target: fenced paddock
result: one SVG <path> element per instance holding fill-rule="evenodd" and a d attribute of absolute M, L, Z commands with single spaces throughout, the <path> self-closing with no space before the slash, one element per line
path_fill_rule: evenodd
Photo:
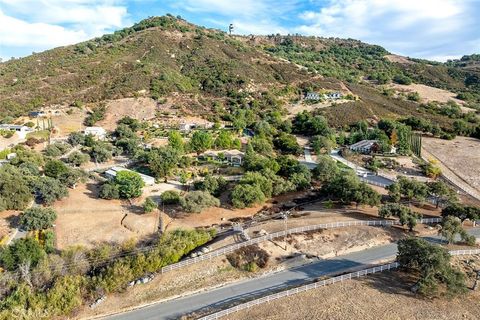
<path fill-rule="evenodd" d="M 224 316 L 246 309 L 271 301 L 297 294 L 303 292 L 311 290 L 347 280 L 358 278 L 372 274 L 396 269 L 400 266 L 398 262 L 393 262 L 391 263 L 382 265 L 334 277 L 294 288 L 273 294 L 246 302 L 224 310 L 199 318 L 199 320 L 209 320 L 218 319 Z M 458 250 L 450 251 L 450 254 L 454 256 L 463 255 L 476 255 L 480 254 L 480 249 L 476 249 L 474 250 Z"/>

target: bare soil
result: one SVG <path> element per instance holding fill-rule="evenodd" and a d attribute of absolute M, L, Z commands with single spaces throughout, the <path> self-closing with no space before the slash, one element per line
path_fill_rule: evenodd
<path fill-rule="evenodd" d="M 422 102 L 430 102 L 435 101 L 445 103 L 449 101 L 453 101 L 458 104 L 459 104 L 463 112 L 470 112 L 476 110 L 462 106 L 466 103 L 461 100 L 456 98 L 456 94 L 452 92 L 445 90 L 421 84 L 399 85 L 401 84 L 391 84 L 390 87 L 400 92 L 418 92 L 420 96 Z"/>
<path fill-rule="evenodd" d="M 324 108 L 331 107 L 333 103 L 330 101 L 322 102 L 311 104 L 303 103 L 305 102 L 301 101 L 287 106 L 286 107 L 286 108 L 288 112 L 287 118 L 293 118 L 295 115 L 304 111 L 312 112 L 318 109 L 322 109 Z M 351 101 L 349 100 L 345 100 L 341 99 L 343 100 L 337 100 L 336 99 L 335 104 L 340 104 L 345 103 Z"/>
<path fill-rule="evenodd" d="M 55 203 L 54 207 L 58 214 L 55 229 L 57 240 L 57 248 L 62 249 L 74 245 L 81 245 L 87 247 L 91 247 L 98 243 L 106 242 L 119 243 L 134 239 L 150 234 L 156 230 L 158 218 L 158 213 L 141 214 L 140 206 L 141 202 L 135 206 L 132 206 L 119 200 L 106 200 L 98 198 L 98 187 L 96 184 L 89 183 L 80 185 L 74 190 L 70 190 L 69 197 Z M 132 212 L 137 208 L 137 213 Z"/>
<path fill-rule="evenodd" d="M 466 137 L 457 137 L 452 140 L 445 140 L 433 138 L 423 138 L 423 149 L 428 152 L 424 153 L 426 158 L 433 157 L 440 161 L 440 166 L 443 172 L 448 178 L 461 186 L 467 191 L 471 191 L 477 194 L 478 199 L 480 199 L 480 140 Z"/>
<path fill-rule="evenodd" d="M 0 212 L 0 240 L 6 236 L 10 235 L 13 231 L 13 226 L 15 223 L 20 212 L 11 210 L 8 210 Z"/>
<path fill-rule="evenodd" d="M 52 138 L 61 137 L 67 137 L 70 133 L 82 131 L 84 126 L 83 122 L 87 114 L 86 109 L 73 108 L 67 109 L 59 110 L 59 114 L 51 117 L 54 129 L 52 134 Z M 66 110 L 72 110 L 68 112 L 71 114 L 66 113 Z M 32 121 L 35 122 L 35 120 Z"/>
<path fill-rule="evenodd" d="M 392 54 L 388 54 L 390 55 L 385 55 L 385 58 L 390 61 L 393 62 L 404 64 L 414 64 L 414 62 L 410 60 L 406 57 L 398 55 Z"/>
<path fill-rule="evenodd" d="M 109 101 L 107 104 L 107 110 L 105 119 L 95 124 L 104 128 L 107 130 L 113 130 L 116 128 L 118 120 L 126 116 L 143 121 L 155 118 L 157 109 L 157 103 L 153 99 L 140 97 L 142 98 L 127 98 Z"/>

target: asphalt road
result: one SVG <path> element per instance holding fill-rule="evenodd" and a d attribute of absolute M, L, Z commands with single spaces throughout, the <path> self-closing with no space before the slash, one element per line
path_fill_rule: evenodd
<path fill-rule="evenodd" d="M 207 307 L 219 307 L 234 301 L 238 302 L 246 299 L 248 300 L 270 294 L 277 290 L 281 290 L 287 287 L 300 285 L 307 281 L 332 273 L 338 274 L 353 268 L 362 268 L 368 265 L 376 263 L 381 260 L 387 259 L 396 255 L 397 251 L 397 247 L 395 243 L 377 247 L 346 255 L 313 263 L 262 277 L 239 282 L 216 289 L 156 304 L 129 312 L 123 313 L 105 318 L 110 320 L 159 319 L 176 319 L 184 315 L 201 309 Z M 480 229 L 475 229 L 470 232 L 477 237 L 480 237 Z M 432 237 L 428 240 L 439 242 L 439 237 Z"/>

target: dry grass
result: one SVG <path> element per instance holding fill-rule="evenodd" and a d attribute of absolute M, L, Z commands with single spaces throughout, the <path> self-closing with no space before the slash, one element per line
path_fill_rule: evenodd
<path fill-rule="evenodd" d="M 422 102 L 430 102 L 435 101 L 445 103 L 449 101 L 453 101 L 460 105 L 463 112 L 467 112 L 476 111 L 473 109 L 462 106 L 465 102 L 461 100 L 456 98 L 456 94 L 450 91 L 445 90 L 421 84 L 399 85 L 401 84 L 391 84 L 392 88 L 400 92 L 418 92 L 420 96 Z"/>
<path fill-rule="evenodd" d="M 91 184 L 77 186 L 76 190 L 70 190 L 69 197 L 55 203 L 54 207 L 58 214 L 55 230 L 57 238 L 57 248 L 62 249 L 74 245 L 81 245 L 89 247 L 102 242 L 120 243 L 133 238 L 138 238 L 149 234 L 154 231 L 157 221 L 156 213 L 144 214 L 132 213 L 132 207 L 118 200 L 108 200 L 98 199 L 98 186 Z"/>
<path fill-rule="evenodd" d="M 412 282 L 408 275 L 398 272 L 389 272 L 344 282 L 298 294 L 293 296 L 281 299 L 230 315 L 226 319 L 236 320 L 245 319 L 267 319 L 271 320 L 292 319 L 333 319 L 352 320 L 363 319 L 367 320 L 382 319 L 418 319 L 427 320 L 480 319 L 480 309 L 477 304 L 480 298 L 480 291 L 472 292 L 465 297 L 449 300 L 442 298 L 433 300 L 418 298 L 408 290 Z"/>
<path fill-rule="evenodd" d="M 453 140 L 444 140 L 432 138 L 423 138 L 423 148 L 428 152 L 427 157 L 432 156 L 441 161 L 440 165 L 444 173 L 449 175 L 449 178 L 459 184 L 466 189 L 473 188 L 479 196 L 480 200 L 480 140 L 466 137 L 458 137 Z"/>

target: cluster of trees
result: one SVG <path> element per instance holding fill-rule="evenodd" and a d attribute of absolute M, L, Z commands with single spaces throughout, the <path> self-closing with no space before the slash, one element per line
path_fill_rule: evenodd
<path fill-rule="evenodd" d="M 46 253 L 36 239 L 32 238 L 21 239 L 14 241 L 12 245 L 0 251 L 0 258 L 1 266 L 8 270 L 0 277 L 0 294 L 1 304 L 0 319 L 14 319 L 20 314 L 36 315 L 40 314 L 46 318 L 53 318 L 68 314 L 81 305 L 96 298 L 103 293 L 107 293 L 120 291 L 130 282 L 147 274 L 156 272 L 166 265 L 179 261 L 182 257 L 198 247 L 210 241 L 215 235 L 214 230 L 177 230 L 164 234 L 150 246 L 150 250 L 146 251 L 132 243 L 126 243 L 120 246 L 105 244 L 89 250 L 79 247 L 70 248 L 58 253 Z M 8 272 L 16 270 L 19 266 L 23 272 Z"/>
<path fill-rule="evenodd" d="M 89 127 L 92 126 L 99 121 L 105 119 L 105 113 L 107 112 L 107 108 L 106 106 L 102 104 L 102 105 L 96 107 L 92 109 L 92 110 L 85 119 L 84 124 Z"/>
<path fill-rule="evenodd" d="M 130 199 L 140 197 L 142 193 L 145 184 L 143 180 L 139 174 L 135 172 L 124 170 L 117 173 L 114 179 L 103 184 L 100 190 L 99 197 L 106 199 Z"/>
<path fill-rule="evenodd" d="M 403 268 L 411 272 L 417 277 L 417 281 L 414 287 L 417 292 L 427 296 L 435 296 L 443 292 L 451 296 L 461 294 L 467 291 L 464 274 L 460 271 L 451 266 L 450 261 L 451 257 L 447 250 L 440 246 L 430 243 L 425 240 L 417 238 L 402 239 L 398 243 L 398 249 L 397 260 Z"/>
<path fill-rule="evenodd" d="M 332 198 L 337 199 L 345 203 L 355 202 L 357 206 L 362 205 L 376 206 L 380 204 L 381 198 L 379 194 L 364 182 L 360 181 L 356 174 L 352 170 L 340 171 L 329 181 L 323 184 L 322 191 Z"/>
<path fill-rule="evenodd" d="M 458 234 L 461 240 L 468 245 L 474 245 L 476 241 L 475 237 L 473 235 L 469 235 L 462 226 L 462 221 L 458 217 L 447 215 L 442 221 L 441 225 L 441 229 L 439 232 L 440 235 L 446 239 L 448 243 L 454 243 Z"/>
<path fill-rule="evenodd" d="M 44 153 L 46 156 L 53 157 L 58 157 L 64 154 L 70 150 L 72 146 L 67 143 L 56 143 L 50 144 L 45 148 Z"/>
<path fill-rule="evenodd" d="M 430 121 L 420 117 L 412 116 L 401 121 L 409 125 L 415 130 L 431 133 L 432 135 L 449 140 L 455 138 L 456 135 L 469 136 L 479 138 L 480 136 L 480 119 L 474 112 L 464 113 L 459 105 L 452 101 L 450 101 L 445 104 L 435 102 L 431 102 L 427 104 L 421 104 L 420 107 L 429 113 L 445 116 L 453 120 L 447 121 L 440 126 L 439 124 L 434 124 Z"/>
<path fill-rule="evenodd" d="M 97 163 L 100 163 L 108 161 L 115 155 L 121 154 L 123 151 L 123 147 L 115 147 L 110 143 L 103 141 L 95 140 L 93 136 L 88 135 L 86 136 L 79 132 L 74 132 L 69 135 L 69 143 L 73 146 L 82 145 L 82 152 L 74 152 L 70 154 L 66 161 L 74 165 L 79 165 L 88 161 L 91 160 Z"/>
<path fill-rule="evenodd" d="M 417 224 L 417 219 L 421 219 L 422 215 L 418 213 L 412 211 L 411 207 L 406 206 L 396 203 L 389 203 L 382 205 L 379 209 L 379 216 L 383 218 L 387 218 L 391 216 L 398 217 L 400 222 L 402 226 L 407 225 L 410 231 L 414 231 L 413 230 Z"/>
<path fill-rule="evenodd" d="M 442 216 L 444 217 L 451 216 L 459 218 L 462 223 L 466 220 L 475 221 L 480 220 L 480 209 L 479 207 L 457 204 L 459 203 L 450 203 L 449 205 L 442 209 Z"/>
<path fill-rule="evenodd" d="M 437 181 L 425 183 L 412 179 L 401 176 L 399 176 L 396 182 L 387 187 L 389 196 L 395 202 L 399 202 L 403 197 L 410 202 L 413 201 L 423 202 L 429 197 L 433 197 L 438 208 L 440 203 L 451 203 L 457 201 L 457 194 L 442 181 Z"/>
<path fill-rule="evenodd" d="M 172 190 L 168 190 L 164 192 L 163 192 L 160 197 L 163 204 L 168 204 L 166 205 L 173 204 L 178 204 L 180 201 L 180 194 L 178 191 Z"/>
<path fill-rule="evenodd" d="M 205 209 L 211 207 L 216 207 L 220 206 L 220 200 L 213 196 L 207 191 L 198 190 L 189 192 L 184 196 L 180 198 L 179 202 L 183 210 L 190 213 L 201 213 Z"/>
<path fill-rule="evenodd" d="M 20 217 L 19 222 L 23 229 L 30 231 L 31 230 L 40 230 L 47 229 L 52 227 L 57 217 L 56 212 L 51 208 L 33 207 L 26 210 L 22 213 Z"/>
<path fill-rule="evenodd" d="M 17 153 L 17 157 L 8 164 L 0 167 L 0 210 L 21 210 L 25 208 L 33 201 L 35 196 L 42 203 L 48 205 L 68 195 L 68 189 L 73 187 L 84 178 L 85 174 L 83 171 L 69 167 L 60 160 L 52 159 L 44 159 L 42 155 L 21 146 L 18 146 L 11 150 Z"/>
<path fill-rule="evenodd" d="M 92 126 L 97 122 L 102 120 L 105 118 L 106 110 L 106 106 L 102 104 L 102 105 L 96 107 L 92 109 L 88 116 L 85 118 L 84 123 L 87 126 Z"/>

